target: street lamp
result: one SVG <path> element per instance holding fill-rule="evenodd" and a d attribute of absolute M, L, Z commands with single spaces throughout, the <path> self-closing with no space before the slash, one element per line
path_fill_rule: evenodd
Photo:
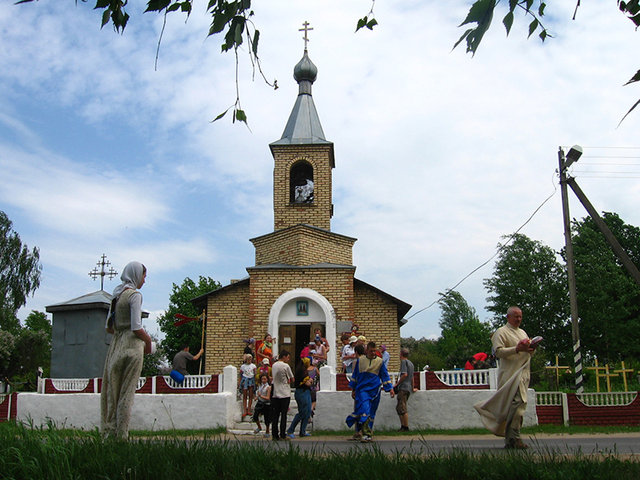
<path fill-rule="evenodd" d="M 583 152 L 582 148 L 578 145 L 574 145 L 565 157 L 562 147 L 559 147 L 558 155 L 559 163 L 559 169 L 564 225 L 565 247 L 569 288 L 574 362 L 576 393 L 583 393 L 583 383 L 581 350 L 579 332 L 579 321 L 577 301 L 577 294 L 575 276 L 575 268 L 571 235 L 566 172 L 569 166 L 578 160 L 581 156 Z"/>

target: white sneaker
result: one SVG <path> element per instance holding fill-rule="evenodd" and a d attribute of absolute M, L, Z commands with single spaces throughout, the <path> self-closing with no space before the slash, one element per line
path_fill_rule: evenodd
<path fill-rule="evenodd" d="M 368 435 L 364 435 L 360 441 L 362 442 L 360 443 L 368 443 L 372 442 L 372 437 Z"/>
<path fill-rule="evenodd" d="M 256 428 L 253 433 L 255 434 L 259 434 L 261 430 L 261 429 L 256 427 Z"/>

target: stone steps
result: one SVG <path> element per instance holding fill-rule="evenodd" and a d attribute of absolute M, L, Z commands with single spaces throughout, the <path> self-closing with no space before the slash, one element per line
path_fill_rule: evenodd
<path fill-rule="evenodd" d="M 252 416 L 243 416 L 240 421 L 236 421 L 232 427 L 228 429 L 228 433 L 236 435 L 257 435 L 253 433 L 257 425 L 252 420 Z M 289 425 L 298 411 L 297 404 L 292 395 L 287 416 L 287 426 Z M 307 431 L 312 432 L 313 430 L 313 416 L 308 423 Z M 265 427 L 263 419 L 261 417 L 262 431 L 258 435 L 264 435 Z M 237 402 L 237 409 L 240 413 L 242 409 L 242 402 L 241 400 Z"/>

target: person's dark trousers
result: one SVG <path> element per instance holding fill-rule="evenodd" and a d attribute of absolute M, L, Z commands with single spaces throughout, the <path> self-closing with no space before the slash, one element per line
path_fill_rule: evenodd
<path fill-rule="evenodd" d="M 290 397 L 280 398 L 272 397 L 271 402 L 272 435 L 273 439 L 285 438 L 287 418 L 287 414 L 290 402 Z"/>

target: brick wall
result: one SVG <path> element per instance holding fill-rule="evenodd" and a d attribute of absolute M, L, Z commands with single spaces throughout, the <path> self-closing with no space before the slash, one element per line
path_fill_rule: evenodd
<path fill-rule="evenodd" d="M 17 410 L 18 392 L 0 395 L 0 422 L 6 421 L 16 418 Z"/>
<path fill-rule="evenodd" d="M 344 265 L 352 265 L 352 249 L 355 239 L 304 225 L 298 225 L 252 239 L 255 249 L 255 265 L 264 265 L 278 263 L 301 266 L 322 263 L 328 263 Z"/>
<path fill-rule="evenodd" d="M 629 405 L 619 406 L 588 406 L 581 402 L 574 393 L 567 394 L 567 399 L 570 423 L 572 425 L 640 425 L 640 393 Z"/>
<path fill-rule="evenodd" d="M 275 161 L 274 172 L 274 231 L 298 224 L 310 224 L 330 231 L 330 221 L 332 214 L 332 194 L 331 159 L 332 145 L 302 145 L 298 146 L 271 146 Z M 314 202 L 309 204 L 295 204 L 290 202 L 290 170 L 293 164 L 303 159 L 312 165 L 314 173 Z"/>
<path fill-rule="evenodd" d="M 239 366 L 242 362 L 242 355 L 244 347 L 243 339 L 252 337 L 261 338 L 261 336 L 256 337 L 256 331 L 250 328 L 249 295 L 249 286 L 247 281 L 209 296 L 207 303 L 207 322 L 204 373 L 209 374 L 220 373 L 226 365 L 232 365 Z"/>
<path fill-rule="evenodd" d="M 267 331 L 269 314 L 273 304 L 283 293 L 296 288 L 310 288 L 324 296 L 331 304 L 336 314 L 337 321 L 353 321 L 353 275 L 355 268 L 303 268 L 289 269 L 285 268 L 261 269 L 248 268 L 251 277 L 250 286 L 251 305 L 250 314 L 253 332 L 260 337 Z M 342 344 L 336 339 L 338 345 Z"/>
<path fill-rule="evenodd" d="M 536 412 L 538 419 L 538 424 L 548 424 L 563 425 L 563 410 L 562 405 L 536 405 Z"/>
<path fill-rule="evenodd" d="M 358 325 L 360 335 L 365 335 L 368 341 L 374 341 L 378 345 L 385 344 L 390 355 L 389 371 L 399 371 L 400 367 L 399 353 L 400 349 L 400 331 L 397 319 L 398 313 L 396 304 L 386 297 L 363 286 L 357 286 L 354 293 L 354 323 Z"/>

